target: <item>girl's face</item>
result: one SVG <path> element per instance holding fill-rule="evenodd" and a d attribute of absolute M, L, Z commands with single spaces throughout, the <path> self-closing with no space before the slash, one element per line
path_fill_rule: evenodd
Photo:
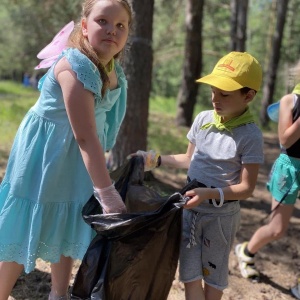
<path fill-rule="evenodd" d="M 93 48 L 98 54 L 103 64 L 105 65 L 118 53 L 122 50 L 126 43 L 129 32 L 129 24 L 130 18 L 126 10 L 121 3 L 113 0 L 99 0 L 94 5 L 89 16 L 82 19 L 82 28 L 83 36 L 86 37 Z"/>
<path fill-rule="evenodd" d="M 212 103 L 215 110 L 219 116 L 221 116 L 223 121 L 226 121 L 234 117 L 236 117 L 244 113 L 246 108 L 248 104 L 253 98 L 255 95 L 255 91 L 251 90 L 246 94 L 244 94 L 239 90 L 229 92 L 221 90 L 215 87 L 212 87 Z"/>

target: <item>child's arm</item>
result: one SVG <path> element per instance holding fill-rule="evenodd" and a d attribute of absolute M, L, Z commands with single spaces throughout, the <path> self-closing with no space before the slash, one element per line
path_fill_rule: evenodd
<path fill-rule="evenodd" d="M 129 155 L 129 157 L 136 155 L 142 156 L 144 160 L 144 167 L 145 171 L 148 171 L 153 169 L 158 166 L 162 165 L 175 168 L 179 168 L 188 169 L 190 164 L 190 163 L 195 147 L 190 141 L 188 145 L 187 152 L 184 154 L 160 155 L 156 151 L 152 150 L 148 151 L 148 152 L 140 150 L 133 154 Z M 160 162 L 157 161 L 160 159 Z"/>
<path fill-rule="evenodd" d="M 226 187 L 223 187 L 222 189 L 224 196 L 224 200 L 242 200 L 247 198 L 251 196 L 255 188 L 256 183 L 259 169 L 259 164 L 243 164 L 241 170 L 240 183 Z M 214 188 L 198 188 L 187 192 L 186 195 L 191 198 L 184 207 L 189 209 L 197 206 L 202 203 L 206 199 L 221 199 L 220 194 L 218 190 Z"/>
<path fill-rule="evenodd" d="M 84 162 L 93 182 L 94 186 L 101 188 L 111 185 L 111 181 L 106 166 L 106 162 L 103 150 L 97 135 L 96 127 L 96 123 L 94 111 L 94 97 L 92 93 L 84 88 L 82 83 L 77 78 L 76 74 L 72 71 L 68 62 L 64 58 L 56 65 L 57 80 L 61 86 L 65 103 L 68 116 L 75 138 L 78 143 Z"/>
<path fill-rule="evenodd" d="M 179 168 L 188 169 L 190 165 L 191 159 L 194 152 L 195 146 L 195 145 L 190 142 L 189 142 L 186 153 L 184 154 L 166 155 L 162 155 L 161 158 L 161 165 L 162 165 L 175 168 Z"/>
<path fill-rule="evenodd" d="M 294 106 L 294 97 L 293 93 L 285 96 L 280 100 L 279 121 L 278 126 L 278 132 L 280 144 L 287 149 L 293 145 L 299 138 L 300 140 L 300 119 L 298 118 L 296 122 L 293 123 L 292 111 Z"/>
<path fill-rule="evenodd" d="M 115 189 L 113 185 L 106 166 L 106 161 L 103 149 L 99 140 L 96 128 L 96 123 L 94 109 L 94 97 L 93 93 L 85 89 L 82 83 L 78 80 L 76 75 L 72 70 L 68 62 L 64 58 L 55 66 L 55 75 L 61 87 L 68 117 L 73 131 L 74 136 L 78 144 L 84 163 L 92 181 L 97 195 L 100 195 L 101 199 L 97 198 L 100 203 L 105 202 L 103 208 L 105 212 L 120 212 L 125 211 L 125 206 L 120 196 Z"/>

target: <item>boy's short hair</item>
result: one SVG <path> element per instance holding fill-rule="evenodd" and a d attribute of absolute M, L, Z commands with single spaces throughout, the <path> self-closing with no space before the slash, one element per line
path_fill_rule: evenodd
<path fill-rule="evenodd" d="M 221 58 L 213 69 L 212 73 L 195 81 L 198 82 L 205 83 L 225 91 L 233 91 L 238 90 L 244 87 L 247 87 L 256 91 L 259 91 L 262 81 L 262 70 L 261 66 L 257 60 L 253 56 L 246 52 L 230 52 L 230 53 Z"/>

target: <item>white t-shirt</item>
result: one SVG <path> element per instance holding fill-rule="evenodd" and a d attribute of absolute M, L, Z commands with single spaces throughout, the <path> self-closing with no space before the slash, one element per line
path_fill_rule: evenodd
<path fill-rule="evenodd" d="M 262 132 L 255 123 L 251 123 L 234 128 L 231 132 L 226 130 L 220 131 L 213 125 L 207 129 L 201 130 L 200 127 L 210 122 L 213 122 L 213 110 L 200 112 L 195 119 L 190 130 L 187 135 L 188 140 L 195 145 L 195 149 L 188 172 L 188 175 L 191 180 L 195 179 L 209 187 L 224 187 L 240 183 L 240 175 L 242 164 L 262 164 L 264 161 L 263 146 L 263 139 Z"/>

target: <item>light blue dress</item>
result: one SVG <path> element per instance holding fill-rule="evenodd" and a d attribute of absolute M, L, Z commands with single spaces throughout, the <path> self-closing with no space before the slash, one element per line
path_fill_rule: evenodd
<path fill-rule="evenodd" d="M 58 262 L 61 255 L 69 256 L 75 259 L 82 259 L 94 235 L 93 230 L 84 221 L 81 215 L 82 208 L 93 192 L 92 182 L 84 165 L 77 142 L 76 142 L 67 116 L 61 88 L 54 76 L 53 65 L 40 81 L 39 86 L 41 93 L 39 99 L 26 115 L 21 124 L 16 135 L 9 159 L 5 176 L 0 186 L 0 261 L 13 261 L 24 265 L 27 274 L 34 269 L 36 259 L 41 258 L 46 261 L 53 262 Z M 116 137 L 125 114 L 127 89 L 127 81 L 120 65 L 116 62 L 115 69 L 118 79 L 118 87 L 114 90 L 108 90 L 102 99 L 101 94 L 102 83 L 99 71 L 89 59 L 76 49 L 69 48 L 60 55 L 66 57 L 77 77 L 83 84 L 85 88 L 93 93 L 95 98 L 95 114 L 99 139 L 104 150 L 111 149 L 115 143 Z"/>

